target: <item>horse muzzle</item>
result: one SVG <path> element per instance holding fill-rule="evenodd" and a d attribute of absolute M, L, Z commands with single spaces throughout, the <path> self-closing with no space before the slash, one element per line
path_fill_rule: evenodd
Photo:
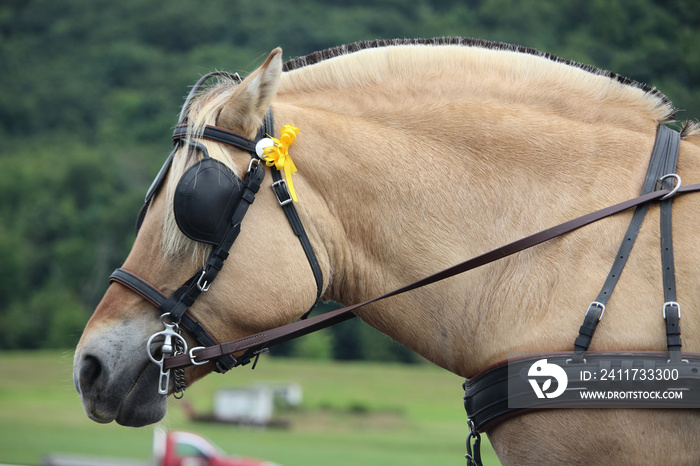
<path fill-rule="evenodd" d="M 126 426 L 138 427 L 158 422 L 164 417 L 167 410 L 166 396 L 158 393 L 159 368 L 147 356 L 143 342 L 149 337 L 141 322 L 132 321 L 84 334 L 75 353 L 73 375 L 75 386 L 81 397 L 85 413 L 92 420 L 101 423 L 108 423 L 113 421 Z"/>

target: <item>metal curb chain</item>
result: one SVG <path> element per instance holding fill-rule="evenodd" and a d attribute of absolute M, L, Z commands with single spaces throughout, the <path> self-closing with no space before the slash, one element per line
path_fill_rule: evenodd
<path fill-rule="evenodd" d="M 184 393 L 186 389 L 185 372 L 184 368 L 173 369 L 174 389 L 173 397 L 177 399 L 181 399 L 184 397 Z M 186 348 L 184 344 L 180 340 L 176 340 L 175 347 L 174 355 L 178 355 L 186 353 Z"/>

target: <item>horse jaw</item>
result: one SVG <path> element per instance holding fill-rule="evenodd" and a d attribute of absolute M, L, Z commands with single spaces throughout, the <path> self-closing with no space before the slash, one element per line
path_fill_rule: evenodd
<path fill-rule="evenodd" d="M 158 394 L 159 367 L 148 358 L 145 343 L 152 334 L 161 330 L 159 320 L 151 315 L 145 313 L 136 317 L 121 321 L 91 320 L 88 324 L 75 353 L 73 378 L 77 390 L 81 397 L 85 413 L 92 420 L 101 423 L 108 423 L 114 421 L 122 425 L 138 427 L 158 422 L 165 416 L 167 408 L 166 396 Z M 108 292 L 102 304 L 115 298 Z"/>

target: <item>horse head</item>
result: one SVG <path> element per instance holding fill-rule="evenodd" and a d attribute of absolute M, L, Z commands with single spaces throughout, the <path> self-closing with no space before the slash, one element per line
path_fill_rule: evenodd
<path fill-rule="evenodd" d="M 163 170 L 162 186 L 156 181 L 145 206 L 145 214 L 131 251 L 121 270 L 169 297 L 208 263 L 214 249 L 221 248 L 211 236 L 197 237 L 197 222 L 211 223 L 218 205 L 234 203 L 230 210 L 234 211 L 251 167 L 262 165 L 258 159 L 251 163 L 251 155 L 239 147 L 200 138 L 202 129 L 209 125 L 241 136 L 243 140 L 254 140 L 276 92 L 282 69 L 281 48 L 272 52 L 263 65 L 244 80 L 228 79 L 189 101 L 184 111 L 187 127 Z M 189 331 L 167 336 L 163 331 L 163 324 L 172 329 L 174 323 L 143 296 L 121 283 L 113 282 L 88 323 L 76 350 L 74 364 L 74 381 L 88 416 L 98 422 L 116 421 L 122 425 L 139 426 L 159 421 L 166 413 L 166 394 L 174 390 L 174 382 L 162 379 L 157 362 L 180 341 L 190 349 L 202 344 Z M 229 251 L 230 257 L 217 276 L 216 283 L 209 283 L 187 310 L 196 330 L 199 321 L 214 342 L 235 339 L 287 323 L 299 317 L 315 302 L 316 286 L 311 275 L 299 272 L 308 261 L 271 189 L 260 189 L 242 225 L 230 225 L 231 218 L 215 218 L 213 223 L 241 229 Z M 212 362 L 186 370 L 185 379 L 188 384 L 214 370 Z M 209 192 L 225 191 L 217 198 Z M 259 178 L 264 177 L 264 168 L 259 168 Z M 185 213 L 178 216 L 175 204 Z M 208 158 L 208 165 L 199 163 Z"/>

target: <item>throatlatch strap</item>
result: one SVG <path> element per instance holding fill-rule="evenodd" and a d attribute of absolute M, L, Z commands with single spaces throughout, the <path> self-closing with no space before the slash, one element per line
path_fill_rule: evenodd
<path fill-rule="evenodd" d="M 589 347 L 598 324 L 602 318 L 608 301 L 623 271 L 649 207 L 649 204 L 643 204 L 637 207 L 610 271 L 602 288 L 595 301 L 590 304 L 574 344 L 575 351 L 574 360 L 580 362 Z M 675 172 L 675 166 L 678 158 L 680 134 L 660 124 L 658 129 L 645 180 L 642 189 L 642 195 L 652 192 L 656 188 L 658 180 L 664 175 Z"/>
<path fill-rule="evenodd" d="M 301 320 L 306 319 L 319 301 L 323 290 L 323 277 L 322 272 L 314 251 L 307 234 L 299 217 L 286 183 L 282 177 L 282 173 L 272 165 L 271 172 L 273 180 L 272 187 L 280 205 L 283 209 L 293 230 L 294 234 L 298 237 L 313 273 L 317 289 L 316 299 L 310 309 L 302 315 Z M 272 132 L 273 124 L 273 116 L 271 111 L 267 111 L 264 120 L 263 128 L 269 128 Z M 265 137 L 265 134 L 258 133 L 258 137 Z"/>

